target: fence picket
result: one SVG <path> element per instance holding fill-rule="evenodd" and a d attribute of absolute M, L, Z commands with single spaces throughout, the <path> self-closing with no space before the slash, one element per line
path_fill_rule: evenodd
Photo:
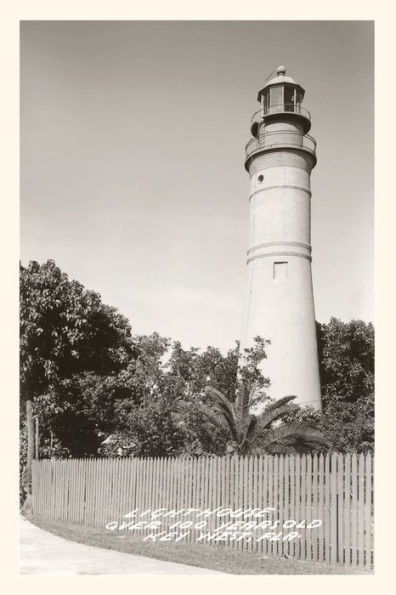
<path fill-rule="evenodd" d="M 191 508 L 199 509 L 199 459 L 195 456 L 192 462 L 192 489 L 191 498 L 192 496 L 191 504 Z M 195 544 L 200 532 L 198 529 L 194 528 L 192 532 L 191 541 Z M 197 512 L 193 513 L 193 518 L 197 518 L 196 517 Z"/>
<path fill-rule="evenodd" d="M 301 513 L 300 517 L 301 523 L 305 523 L 307 516 L 306 494 L 307 482 L 307 468 L 306 470 L 307 460 L 306 455 L 301 456 Z M 301 542 L 300 557 L 305 560 L 307 555 L 306 546 L 306 531 L 303 525 L 300 529 L 301 538 Z"/>
<path fill-rule="evenodd" d="M 278 493 L 278 518 L 279 522 L 278 526 L 275 531 L 275 533 L 282 533 L 281 537 L 283 536 L 283 532 L 282 528 L 284 516 L 284 455 L 279 456 L 279 460 Z M 275 542 L 276 546 L 275 551 L 276 555 L 283 555 L 283 541 L 281 540 Z"/>
<path fill-rule="evenodd" d="M 301 457 L 297 454 L 295 464 L 295 482 L 296 486 L 295 513 L 295 520 L 297 521 L 297 525 L 301 520 L 301 467 Z M 300 539 L 294 543 L 294 553 L 295 557 L 300 558 L 301 554 L 302 547 L 301 543 L 301 539 Z"/>
<path fill-rule="evenodd" d="M 338 458 L 336 454 L 331 454 L 330 467 L 331 497 L 330 505 L 331 517 L 330 525 L 331 529 L 331 547 L 330 558 L 332 563 L 335 564 L 338 562 L 338 552 L 337 548 L 338 544 L 337 537 L 337 526 L 338 522 L 337 509 L 337 468 Z"/>
<path fill-rule="evenodd" d="M 289 461 L 288 477 L 289 479 L 288 485 L 289 503 L 289 507 L 288 520 L 294 521 L 296 520 L 295 505 L 295 465 L 294 467 L 295 459 L 293 456 L 288 457 Z M 295 540 L 287 540 L 287 548 L 286 552 L 289 557 L 294 557 L 294 546 Z M 290 527 L 286 532 L 294 531 L 294 527 Z"/>
<path fill-rule="evenodd" d="M 337 519 L 338 535 L 337 544 L 338 556 L 338 560 L 342 565 L 344 562 L 344 525 L 343 521 L 344 517 L 344 463 L 342 455 L 338 455 L 337 458 Z"/>
<path fill-rule="evenodd" d="M 318 476 L 318 459 L 317 454 L 314 453 L 312 459 L 312 509 L 311 520 L 317 520 L 318 518 Z M 318 529 L 314 528 L 309 530 L 311 539 L 311 545 L 312 549 L 311 551 L 313 560 L 316 561 L 318 560 Z"/>
<path fill-rule="evenodd" d="M 267 506 L 274 509 L 269 515 L 269 520 L 276 521 L 276 510 L 273 497 L 273 467 L 274 457 L 270 456 L 266 456 L 267 467 L 266 472 L 266 479 L 267 501 Z M 268 539 L 263 539 L 263 550 L 265 554 L 270 554 L 270 543 Z M 268 529 L 265 533 L 269 532 Z"/>
<path fill-rule="evenodd" d="M 305 513 L 306 526 L 308 526 L 312 520 L 312 500 L 313 496 L 312 489 L 312 479 L 313 463 L 312 456 L 308 455 L 306 459 L 306 515 Z M 312 560 L 312 529 L 305 529 L 306 556 L 306 560 Z"/>
<path fill-rule="evenodd" d="M 68 507 L 67 522 L 72 524 L 73 520 L 74 510 L 74 473 L 75 461 L 71 459 L 68 469 L 67 486 L 68 484 Z M 52 460 L 50 463 L 52 469 Z"/>
<path fill-rule="evenodd" d="M 373 535 L 372 536 L 373 524 L 372 493 L 372 462 L 371 455 L 369 452 L 366 457 L 366 462 L 365 479 L 366 483 L 365 490 L 365 567 L 370 568 L 372 562 L 371 557 L 372 559 Z"/>
<path fill-rule="evenodd" d="M 322 452 L 318 459 L 318 504 L 317 517 L 321 522 L 318 533 L 318 560 L 322 562 L 325 558 L 325 531 L 324 527 L 325 519 L 324 494 L 325 486 L 325 482 L 324 459 Z"/>
<path fill-rule="evenodd" d="M 345 476 L 344 487 L 344 514 L 343 518 L 344 526 L 344 563 L 347 568 L 350 567 L 351 561 L 351 546 L 350 542 L 351 528 L 351 473 L 350 463 L 351 461 L 349 453 L 345 457 L 345 461 L 344 472 Z"/>
<path fill-rule="evenodd" d="M 358 464 L 358 474 L 359 478 L 358 485 L 358 564 L 359 568 L 364 568 L 365 563 L 364 560 L 364 533 L 365 529 L 364 522 L 365 518 L 364 517 L 365 510 L 364 501 L 365 491 L 364 487 L 365 481 L 364 466 L 365 460 L 362 452 L 359 457 Z"/>

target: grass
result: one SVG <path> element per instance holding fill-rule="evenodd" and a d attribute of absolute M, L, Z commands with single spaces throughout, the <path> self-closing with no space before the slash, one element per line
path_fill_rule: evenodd
<path fill-rule="evenodd" d="M 127 532 L 121 533 L 110 532 L 103 528 L 69 524 L 57 521 L 35 517 L 28 519 L 37 526 L 56 535 L 75 542 L 131 554 L 144 556 L 156 559 L 175 562 L 224 572 L 231 574 L 251 575 L 256 574 L 296 575 L 315 574 L 369 574 L 369 572 L 358 569 L 347 569 L 339 565 L 331 567 L 319 562 L 298 560 L 267 556 L 259 553 L 234 550 L 225 546 L 212 546 L 207 544 L 163 542 L 143 542 L 141 538 Z"/>

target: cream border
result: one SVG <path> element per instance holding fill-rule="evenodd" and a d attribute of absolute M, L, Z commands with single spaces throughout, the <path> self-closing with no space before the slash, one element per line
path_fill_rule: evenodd
<path fill-rule="evenodd" d="M 356 593 L 371 593 L 394 583 L 393 561 L 392 519 L 394 507 L 394 442 L 389 441 L 394 432 L 389 425 L 394 419 L 394 380 L 391 376 L 394 347 L 390 328 L 394 322 L 393 312 L 395 299 L 392 289 L 394 265 L 391 239 L 394 232 L 393 165 L 390 161 L 394 148 L 389 130 L 389 101 L 393 98 L 394 76 L 391 58 L 394 34 L 394 16 L 381 0 L 375 3 L 333 0 L 330 6 L 308 0 L 299 4 L 285 0 L 280 11 L 279 4 L 251 1 L 248 6 L 226 1 L 200 2 L 196 9 L 184 1 L 152 2 L 135 5 L 125 0 L 102 1 L 76 0 L 54 2 L 35 0 L 9 3 L 2 15 L 1 50 L 3 84 L 2 93 L 2 162 L 4 175 L 3 204 L 3 227 L 1 238 L 6 267 L 4 276 L 6 291 L 2 291 L 3 338 L 2 347 L 3 393 L 3 401 L 6 405 L 8 418 L 2 429 L 3 461 L 6 461 L 2 493 L 3 503 L 2 560 L 10 592 L 49 593 L 70 593 L 70 589 L 94 589 L 95 594 L 140 589 L 160 591 L 199 593 L 211 587 L 240 592 L 241 588 L 269 589 L 281 593 L 321 589 L 321 593 L 345 592 L 353 588 Z M 17 352 L 18 308 L 17 304 L 18 208 L 18 22 L 24 20 L 117 20 L 130 19 L 287 20 L 357 20 L 376 20 L 376 174 L 377 260 L 376 264 L 377 316 L 377 388 L 376 513 L 376 576 L 267 576 L 193 577 L 121 577 L 117 576 L 54 577 L 17 576 L 17 442 L 18 410 L 16 406 L 18 361 Z"/>

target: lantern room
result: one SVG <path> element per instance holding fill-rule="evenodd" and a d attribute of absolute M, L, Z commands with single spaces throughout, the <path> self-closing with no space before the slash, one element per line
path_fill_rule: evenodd
<path fill-rule="evenodd" d="M 251 129 L 253 136 L 257 136 L 259 124 L 263 121 L 278 119 L 279 120 L 287 119 L 292 114 L 300 119 L 305 135 L 311 127 L 309 112 L 303 108 L 301 106 L 305 91 L 294 79 L 286 75 L 286 70 L 284 66 L 279 66 L 276 71 L 273 77 L 269 79 L 258 93 L 257 99 L 261 105 L 261 109 L 253 116 Z"/>

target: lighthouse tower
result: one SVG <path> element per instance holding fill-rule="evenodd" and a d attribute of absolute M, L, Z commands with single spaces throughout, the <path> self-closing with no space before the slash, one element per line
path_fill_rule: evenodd
<path fill-rule="evenodd" d="M 267 358 L 261 364 L 262 373 L 271 380 L 268 395 L 275 399 L 290 395 L 297 395 L 296 403 L 321 410 L 321 397 L 311 267 L 311 203 L 310 174 L 316 163 L 316 142 L 308 133 L 311 127 L 310 114 L 301 105 L 305 90 L 289 76 L 283 66 L 279 66 L 275 73 L 258 93 L 260 108 L 253 116 L 251 122 L 252 137 L 246 146 L 245 166 L 250 175 L 250 221 L 249 248 L 247 253 L 248 285 L 241 345 L 242 349 L 252 346 L 256 335 L 271 341 L 266 350 Z"/>

